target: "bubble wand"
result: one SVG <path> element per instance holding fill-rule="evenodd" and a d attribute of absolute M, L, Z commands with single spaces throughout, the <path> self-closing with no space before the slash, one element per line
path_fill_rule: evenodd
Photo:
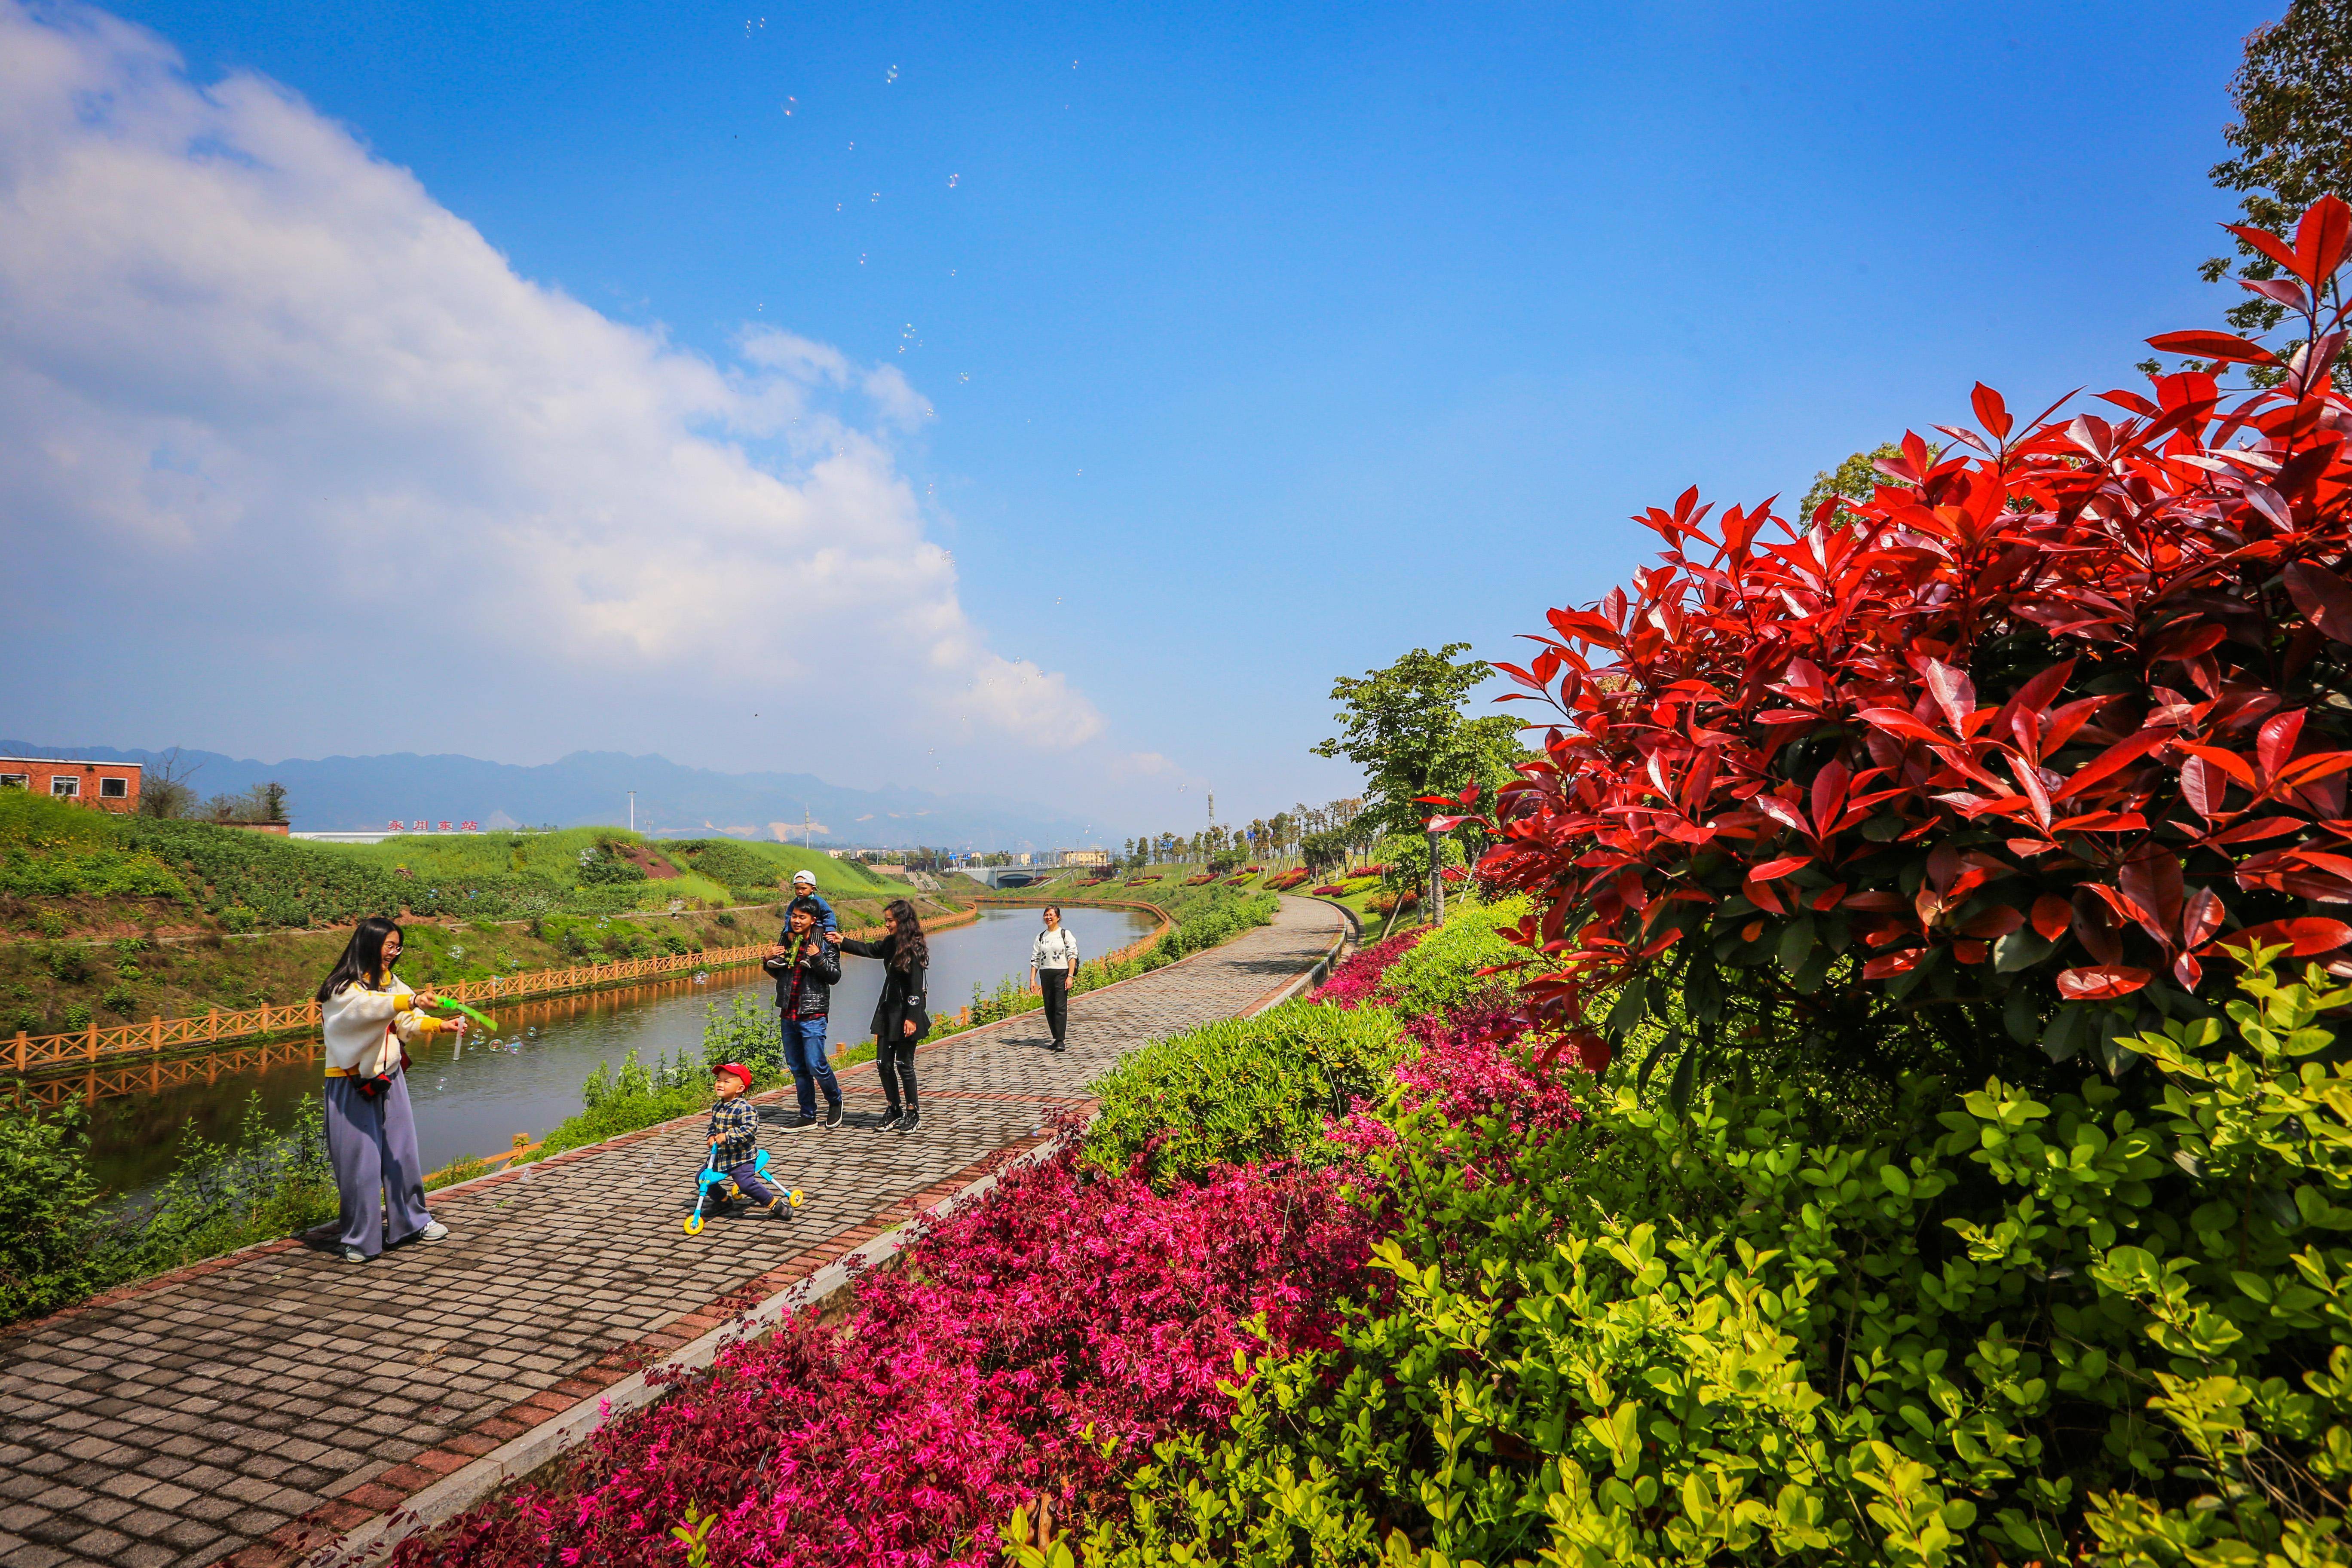
<path fill-rule="evenodd" d="M 499 1033 L 499 1026 L 495 1021 L 482 1013 L 457 1001 L 445 997 L 441 997 L 430 1005 L 453 1010 L 468 1017 L 479 1024 L 487 1033 L 494 1036 Z"/>

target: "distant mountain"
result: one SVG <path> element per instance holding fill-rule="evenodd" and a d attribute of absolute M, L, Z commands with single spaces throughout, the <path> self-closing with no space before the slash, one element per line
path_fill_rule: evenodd
<path fill-rule="evenodd" d="M 634 789 L 637 827 L 647 834 L 800 839 L 807 820 L 815 844 L 1053 848 L 1080 845 L 1083 821 L 1047 808 L 992 796 L 942 796 L 911 789 L 865 791 L 835 785 L 812 775 L 773 773 L 731 774 L 678 765 L 658 756 L 583 752 L 537 767 L 506 764 L 454 755 L 398 754 L 265 763 L 184 749 L 179 761 L 196 769 L 186 780 L 201 797 L 238 793 L 257 784 L 277 782 L 288 790 L 289 814 L 298 830 L 377 829 L 393 821 L 478 821 L 483 826 L 625 825 Z M 0 754 L 157 764 L 161 752 L 92 746 L 60 746 L 0 739 Z"/>

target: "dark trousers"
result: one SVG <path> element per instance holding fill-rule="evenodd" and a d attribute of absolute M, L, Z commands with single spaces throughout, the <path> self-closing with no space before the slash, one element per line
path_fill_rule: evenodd
<path fill-rule="evenodd" d="M 1039 969 L 1038 975 L 1043 995 L 1043 1008 L 1054 1044 L 1058 1047 L 1066 1043 L 1069 972 L 1066 969 Z"/>
<path fill-rule="evenodd" d="M 918 1110 L 917 1085 L 913 1057 L 919 1039 L 901 1034 L 894 1037 L 877 1039 L 876 1061 L 889 1111 L 898 1112 L 903 1109 L 908 1110 Z"/>
<path fill-rule="evenodd" d="M 804 1118 L 814 1115 L 816 1091 L 821 1089 L 828 1106 L 841 1104 L 841 1092 L 835 1075 L 826 1058 L 827 1018 L 822 1017 L 797 1019 L 788 1016 L 782 1018 L 781 1032 L 784 1061 L 793 1076 L 800 1114 Z"/>
<path fill-rule="evenodd" d="M 730 1169 L 727 1173 L 746 1198 L 756 1204 L 764 1205 L 772 1201 L 775 1194 L 759 1179 L 756 1163 L 748 1159 Z"/>

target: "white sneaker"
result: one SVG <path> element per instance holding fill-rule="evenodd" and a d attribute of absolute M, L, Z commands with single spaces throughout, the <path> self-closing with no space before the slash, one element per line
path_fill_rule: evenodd
<path fill-rule="evenodd" d="M 445 1238 L 449 1233 L 446 1226 L 436 1220 L 432 1220 L 417 1233 L 415 1239 L 425 1242 L 435 1242 Z"/>

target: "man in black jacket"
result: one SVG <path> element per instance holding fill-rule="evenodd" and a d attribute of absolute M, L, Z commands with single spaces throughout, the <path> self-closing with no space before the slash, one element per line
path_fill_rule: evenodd
<path fill-rule="evenodd" d="M 812 909 L 797 905 L 790 910 L 786 926 L 762 964 L 775 979 L 783 1057 L 794 1078 L 799 1110 L 798 1120 L 783 1124 L 792 1131 L 817 1125 L 829 1131 L 842 1125 L 843 1105 L 840 1087 L 825 1055 L 831 989 L 841 977 L 840 961 L 819 930 L 817 917 Z M 828 1108 L 821 1121 L 815 1111 L 815 1089 L 822 1089 Z"/>

